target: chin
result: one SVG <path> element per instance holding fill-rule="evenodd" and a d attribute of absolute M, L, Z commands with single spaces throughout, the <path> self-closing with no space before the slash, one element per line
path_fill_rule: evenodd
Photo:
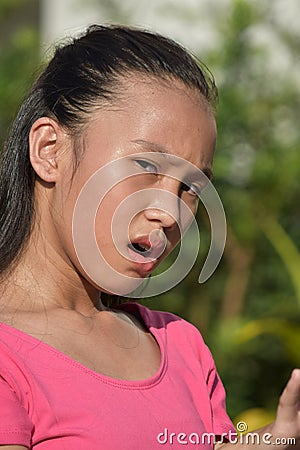
<path fill-rule="evenodd" d="M 131 293 L 141 286 L 147 277 L 135 273 L 131 275 L 122 273 L 116 273 L 114 272 L 113 276 L 103 279 L 99 276 L 97 283 L 93 282 L 93 285 L 100 291 L 106 294 L 116 296 L 126 297 L 130 297 L 130 293 Z"/>

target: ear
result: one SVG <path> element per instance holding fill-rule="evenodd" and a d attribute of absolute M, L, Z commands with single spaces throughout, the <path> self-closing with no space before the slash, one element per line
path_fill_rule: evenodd
<path fill-rule="evenodd" d="M 32 166 L 39 177 L 46 182 L 55 182 L 59 179 L 60 171 L 58 165 L 58 156 L 62 149 L 63 141 L 66 141 L 66 135 L 56 121 L 48 117 L 41 117 L 32 126 L 29 136 L 30 159 Z"/>

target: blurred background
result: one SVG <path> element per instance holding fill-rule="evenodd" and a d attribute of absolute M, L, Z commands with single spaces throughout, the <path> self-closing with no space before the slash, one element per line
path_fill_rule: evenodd
<path fill-rule="evenodd" d="M 207 65 L 214 75 L 219 88 L 220 100 L 217 115 L 219 135 L 214 170 L 214 183 L 224 204 L 228 225 L 228 238 L 223 260 L 214 275 L 204 284 L 198 284 L 198 276 L 206 256 L 210 238 L 208 221 L 204 211 L 198 211 L 202 244 L 198 260 L 193 270 L 181 284 L 160 297 L 147 299 L 143 303 L 152 308 L 169 310 L 189 320 L 199 328 L 211 349 L 227 392 L 228 411 L 235 423 L 242 420 L 248 423 L 249 429 L 264 425 L 274 417 L 278 397 L 293 367 L 300 366 L 300 118 L 300 2 L 296 0 L 134 0 L 0 0 L 0 142 L 4 141 L 11 122 L 25 93 L 51 53 L 54 44 L 93 23 L 117 23 L 137 25 L 163 33 L 185 45 Z"/>

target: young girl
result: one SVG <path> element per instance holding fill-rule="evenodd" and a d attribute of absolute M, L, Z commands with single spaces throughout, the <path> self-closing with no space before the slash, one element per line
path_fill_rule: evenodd
<path fill-rule="evenodd" d="M 128 296 L 172 250 L 180 238 L 180 225 L 184 208 L 194 214 L 197 206 L 197 189 L 201 189 L 201 180 L 194 177 L 197 171 L 210 176 L 216 137 L 214 114 L 216 91 L 212 79 L 179 45 L 158 35 L 130 28 L 93 26 L 83 36 L 60 48 L 38 79 L 20 110 L 3 153 L 0 183 L 0 267 L 1 271 L 0 342 L 0 449 L 86 450 L 147 449 L 194 447 L 237 446 L 234 428 L 225 411 L 225 395 L 212 358 L 199 333 L 192 325 L 172 314 L 152 311 L 132 301 L 108 308 L 103 300 L 110 294 Z M 300 420 L 298 408 L 300 372 L 295 370 L 281 398 L 276 421 L 260 431 L 260 448 L 283 438 L 300 438 Z M 92 240 L 97 244 L 101 258 L 93 253 Z M 94 225 L 94 233 L 90 233 L 86 223 Z M 276 448 L 287 448 L 284 440 Z M 115 232 L 112 225 L 119 213 Z M 266 432 L 272 437 L 266 443 Z"/>

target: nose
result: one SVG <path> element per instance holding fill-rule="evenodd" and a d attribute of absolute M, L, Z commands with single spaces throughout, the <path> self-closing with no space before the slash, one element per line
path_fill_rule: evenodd
<path fill-rule="evenodd" d="M 172 213 L 168 207 L 168 211 L 167 211 L 161 208 L 153 207 L 151 207 L 144 210 L 144 215 L 146 219 L 152 222 L 157 222 L 163 229 L 167 229 L 171 231 L 176 229 L 178 225 L 178 214 L 177 212 L 176 217 L 173 212 Z"/>
<path fill-rule="evenodd" d="M 144 211 L 144 215 L 146 219 L 150 221 L 155 222 L 162 228 L 167 229 L 171 231 L 177 228 L 181 220 L 180 201 L 176 189 L 169 189 L 173 186 L 168 186 L 167 190 L 165 185 L 164 188 L 156 189 L 149 191 L 149 202 L 147 206 Z"/>

